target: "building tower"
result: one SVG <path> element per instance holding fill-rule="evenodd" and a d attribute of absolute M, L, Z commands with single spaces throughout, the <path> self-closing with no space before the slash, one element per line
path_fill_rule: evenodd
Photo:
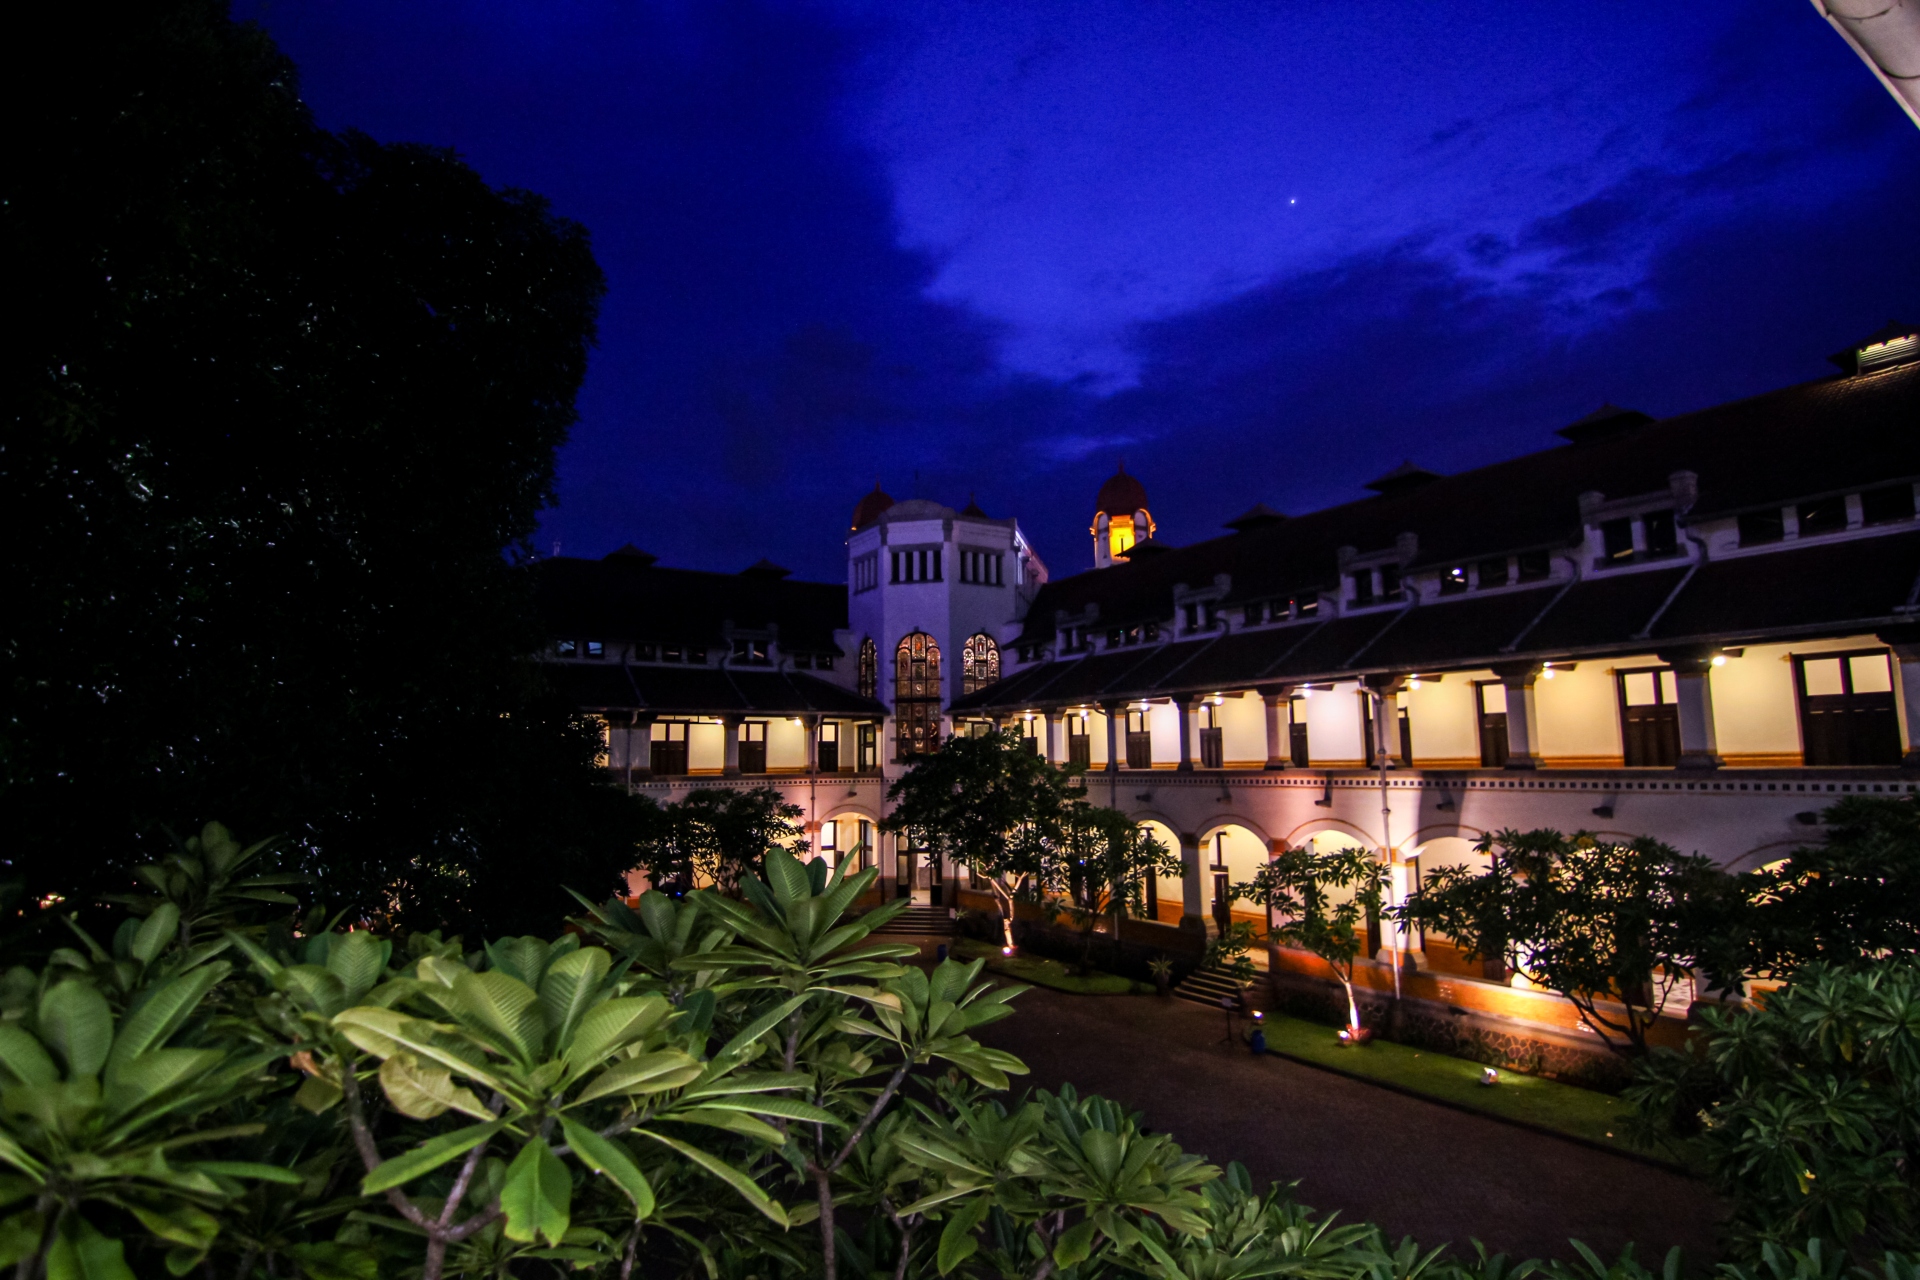
<path fill-rule="evenodd" d="M 1094 541 L 1094 568 L 1110 567 L 1121 560 L 1135 544 L 1152 538 L 1157 528 L 1147 508 L 1147 497 L 1144 487 L 1138 479 L 1126 473 L 1122 461 L 1114 475 L 1101 486 L 1096 499 L 1096 511 L 1090 532 Z"/>

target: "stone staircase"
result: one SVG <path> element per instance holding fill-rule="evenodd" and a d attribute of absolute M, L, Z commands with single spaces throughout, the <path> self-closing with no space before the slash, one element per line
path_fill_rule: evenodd
<path fill-rule="evenodd" d="M 1173 988 L 1173 996 L 1218 1010 L 1223 997 L 1232 998 L 1236 1011 L 1244 1012 L 1248 1009 L 1247 988 L 1221 972 L 1197 968 Z"/>
<path fill-rule="evenodd" d="M 946 907 L 912 905 L 889 921 L 875 936 L 948 937 L 953 933 L 953 922 Z"/>

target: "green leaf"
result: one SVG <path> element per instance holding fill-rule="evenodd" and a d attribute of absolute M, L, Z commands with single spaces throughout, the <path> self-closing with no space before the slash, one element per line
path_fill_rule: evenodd
<path fill-rule="evenodd" d="M 53 1243 L 46 1261 L 46 1280 L 137 1280 L 125 1262 L 122 1242 L 103 1235 L 84 1219 L 70 1216 Z"/>
<path fill-rule="evenodd" d="M 212 987 L 231 970 L 225 961 L 194 970 L 157 986 L 131 1008 L 114 1039 L 109 1063 L 115 1065 L 164 1044 L 194 1012 Z"/>
<path fill-rule="evenodd" d="M 587 1084 L 570 1105 L 575 1105 L 610 1095 L 660 1092 L 686 1084 L 700 1076 L 706 1068 L 683 1051 L 670 1049 L 644 1054 L 617 1062 Z"/>
<path fill-rule="evenodd" d="M 560 1123 L 568 1144 L 587 1167 L 608 1177 L 634 1202 L 636 1220 L 644 1219 L 653 1212 L 655 1205 L 654 1195 L 650 1185 L 637 1165 L 621 1144 L 563 1116 Z"/>
<path fill-rule="evenodd" d="M 4 1070 L 17 1082 L 31 1086 L 50 1085 L 58 1080 L 58 1069 L 40 1042 L 16 1023 L 0 1021 L 0 1070 Z"/>
<path fill-rule="evenodd" d="M 638 1130 L 644 1136 L 670 1148 L 712 1173 L 730 1186 L 756 1209 L 784 1229 L 791 1224 L 784 1209 L 765 1194 L 748 1175 L 716 1156 L 672 1137 L 652 1130 Z"/>
<path fill-rule="evenodd" d="M 113 1042 L 113 1019 L 105 998 L 94 988 L 80 981 L 70 980 L 50 988 L 41 998 L 38 1013 L 38 1023 L 41 1039 L 64 1065 L 68 1080 L 96 1076 L 107 1060 Z"/>
<path fill-rule="evenodd" d="M 672 1007 L 659 994 L 606 1000 L 594 1006 L 580 1018 L 564 1054 L 574 1075 L 581 1075 L 615 1051 L 646 1036 L 665 1019 Z"/>
<path fill-rule="evenodd" d="M 566 1046 L 576 1027 L 601 993 L 601 985 L 610 968 L 610 957 L 604 949 L 596 946 L 577 950 L 552 962 L 539 983 L 539 997 L 546 1024 L 556 1051 Z"/>
<path fill-rule="evenodd" d="M 223 1064 L 226 1055 L 219 1049 L 163 1049 L 149 1052 L 130 1059 L 115 1061 L 109 1066 L 104 1097 L 109 1120 L 116 1120 L 184 1085 L 206 1083 L 208 1074 Z"/>
<path fill-rule="evenodd" d="M 126 1206 L 155 1237 L 204 1253 L 211 1245 L 219 1233 L 219 1222 L 209 1214 L 187 1203 L 177 1202 L 162 1211 L 133 1203 Z"/>
<path fill-rule="evenodd" d="M 293 1099 L 295 1104 L 314 1114 L 321 1114 L 342 1100 L 343 1092 L 338 1084 L 318 1076 L 309 1076 L 295 1093 Z"/>
<path fill-rule="evenodd" d="M 538 1056 L 545 1037 L 545 1024 L 536 993 L 523 982 L 503 972 L 494 971 L 478 974 L 466 971 L 454 975 L 449 1011 L 471 1028 L 490 1032 L 500 1048 L 520 1059 L 523 1065 L 531 1065 Z"/>
<path fill-rule="evenodd" d="M 199 1161 L 182 1166 L 192 1170 L 222 1176 L 273 1182 L 288 1185 L 303 1185 L 306 1180 L 301 1174 L 288 1169 L 262 1163 L 239 1161 Z"/>
<path fill-rule="evenodd" d="M 178 907 L 169 901 L 157 907 L 137 929 L 130 947 L 131 954 L 143 964 L 151 964 L 178 932 L 180 915 Z"/>
<path fill-rule="evenodd" d="M 436 1118 L 450 1108 L 476 1118 L 485 1119 L 490 1115 L 478 1098 L 468 1090 L 454 1085 L 445 1067 L 423 1065 L 412 1052 L 399 1051 L 385 1059 L 379 1069 L 379 1078 L 384 1092 L 397 1111 L 410 1118 L 423 1120 Z"/>
<path fill-rule="evenodd" d="M 325 967 L 344 986 L 346 1003 L 357 1003 L 379 980 L 391 952 L 392 942 L 377 939 L 366 930 L 329 935 L 331 940 Z"/>
<path fill-rule="evenodd" d="M 475 1125 L 434 1137 L 403 1154 L 383 1161 L 365 1176 L 361 1184 L 361 1194 L 371 1195 L 402 1185 L 458 1157 L 491 1138 L 504 1127 L 505 1121 L 497 1121 Z"/>
<path fill-rule="evenodd" d="M 508 1168 L 499 1200 L 506 1216 L 504 1233 L 507 1238 L 524 1244 L 542 1240 L 551 1245 L 559 1244 L 570 1223 L 571 1178 L 565 1165 L 542 1138 L 534 1137 L 522 1148 Z"/>
<path fill-rule="evenodd" d="M 1057 1267 L 1064 1269 L 1076 1266 L 1090 1256 L 1097 1224 L 1087 1218 L 1058 1236 L 1052 1255 Z"/>
<path fill-rule="evenodd" d="M 990 1206 L 991 1200 L 986 1196 L 981 1196 L 951 1213 L 941 1232 L 936 1261 L 939 1274 L 945 1276 L 977 1251 L 978 1243 L 973 1233 L 979 1222 Z"/>

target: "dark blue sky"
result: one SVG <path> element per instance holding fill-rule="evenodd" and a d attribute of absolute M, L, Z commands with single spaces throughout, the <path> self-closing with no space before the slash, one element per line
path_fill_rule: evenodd
<path fill-rule="evenodd" d="M 1297 512 L 1344 500 L 1404 457 L 1447 472 L 1556 442 L 1550 431 L 1608 400 L 1665 415 L 1824 374 L 1824 353 L 1920 306 L 1920 133 L 1806 2 L 1550 5 L 1001 2 L 780 4 L 711 0 L 458 4 L 239 0 L 301 65 L 304 93 L 325 126 L 454 147 L 493 184 L 535 189 L 589 228 L 610 285 L 596 353 L 539 545 L 592 556 L 631 540 L 673 564 L 732 571 L 766 554 L 809 577 L 840 578 L 847 513 L 871 485 L 1018 516 L 1057 575 L 1088 567 L 1091 496 L 1120 455 L 1147 484 L 1163 538 L 1193 542 L 1257 500 Z"/>

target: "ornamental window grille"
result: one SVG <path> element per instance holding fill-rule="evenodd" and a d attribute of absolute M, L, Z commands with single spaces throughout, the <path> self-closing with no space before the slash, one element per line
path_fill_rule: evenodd
<path fill-rule="evenodd" d="M 939 744 L 941 687 L 940 652 L 934 637 L 923 632 L 914 632 L 901 639 L 896 651 L 896 673 L 894 707 L 897 731 L 897 753 L 903 759 L 936 750 Z"/>
<path fill-rule="evenodd" d="M 868 698 L 877 697 L 877 677 L 878 671 L 877 646 L 871 636 L 863 639 L 859 649 L 857 682 L 859 695 Z"/>
<path fill-rule="evenodd" d="M 996 642 L 983 632 L 968 638 L 963 648 L 962 692 L 967 695 L 1000 679 L 1000 657 Z"/>

